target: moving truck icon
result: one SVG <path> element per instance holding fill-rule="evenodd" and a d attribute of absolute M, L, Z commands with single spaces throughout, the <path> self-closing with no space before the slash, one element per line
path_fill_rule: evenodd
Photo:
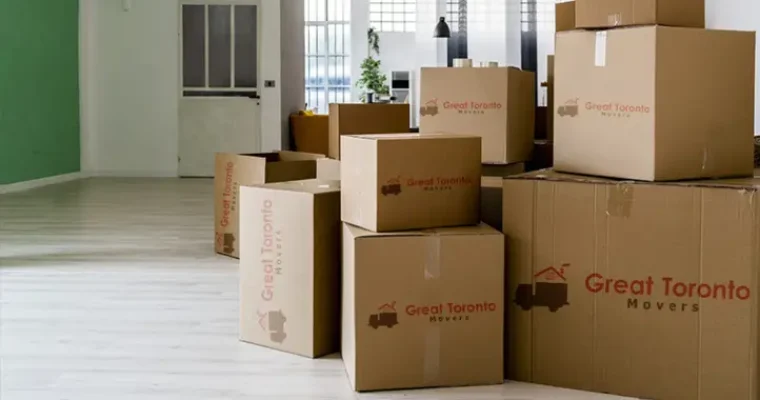
<path fill-rule="evenodd" d="M 401 193 L 401 189 L 400 178 L 395 178 L 393 179 L 389 179 L 385 185 L 381 186 L 381 192 L 384 196 L 393 195 L 397 195 Z"/>
<path fill-rule="evenodd" d="M 550 267 L 536 274 L 535 278 L 540 278 L 544 277 L 547 281 L 535 283 L 535 292 L 533 284 L 519 284 L 516 290 L 514 302 L 524 310 L 527 311 L 534 307 L 547 307 L 550 312 L 555 312 L 560 308 L 569 304 L 568 299 L 568 286 L 564 277 L 564 269 L 570 265 L 565 263 L 560 270 Z"/>
<path fill-rule="evenodd" d="M 568 101 L 563 105 L 558 108 L 558 113 L 560 117 L 568 116 L 573 117 L 577 116 L 579 112 L 578 103 L 578 99 Z"/>
<path fill-rule="evenodd" d="M 424 106 L 420 107 L 420 115 L 423 116 L 434 116 L 438 114 L 438 106 L 437 99 L 434 99 L 427 102 L 426 102 Z"/>
<path fill-rule="evenodd" d="M 397 313 L 395 307 L 396 302 L 384 304 L 378 308 L 378 314 L 371 314 L 369 320 L 369 324 L 372 328 L 377 329 L 381 326 L 384 326 L 390 328 L 398 324 L 398 318 Z"/>

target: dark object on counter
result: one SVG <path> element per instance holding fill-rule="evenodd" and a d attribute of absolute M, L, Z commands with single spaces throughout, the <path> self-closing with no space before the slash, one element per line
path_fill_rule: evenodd
<path fill-rule="evenodd" d="M 526 172 L 553 167 L 553 141 L 547 140 L 536 140 L 534 144 L 534 151 L 532 160 L 526 163 Z"/>

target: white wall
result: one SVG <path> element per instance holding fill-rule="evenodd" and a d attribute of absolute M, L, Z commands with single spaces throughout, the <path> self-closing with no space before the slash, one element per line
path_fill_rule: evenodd
<path fill-rule="evenodd" d="M 708 28 L 713 29 L 720 29 L 760 31 L 760 1 L 756 0 L 706 0 L 706 23 Z M 756 43 L 756 76 L 755 81 L 756 97 L 755 104 L 756 108 L 755 119 L 755 133 L 760 135 L 760 80 L 757 79 L 760 75 L 760 43 Z"/>
<path fill-rule="evenodd" d="M 80 0 L 82 27 L 81 47 L 82 105 L 82 163 L 84 172 L 95 175 L 138 176 L 177 176 L 178 138 L 179 132 L 178 113 L 180 88 L 179 73 L 179 0 L 132 0 L 130 11 L 125 11 L 120 0 Z M 303 81 L 303 61 L 293 61 L 292 67 L 282 65 L 282 57 L 294 59 L 291 47 L 282 49 L 281 39 L 290 40 L 301 30 L 300 59 L 303 59 L 303 9 L 290 3 L 285 10 L 301 14 L 283 17 L 280 11 L 280 0 L 262 0 L 262 33 L 260 70 L 262 115 L 267 116 L 262 124 L 262 147 L 264 151 L 280 149 L 284 141 L 282 130 L 293 103 L 299 108 L 303 103 L 303 94 L 299 97 L 290 83 Z M 277 88 L 263 88 L 263 80 L 276 80 Z M 288 82 L 285 87 L 286 99 L 282 100 L 281 91 L 284 80 Z M 297 21 L 282 27 L 280 21 Z M 294 30 L 282 33 L 281 28 Z"/>

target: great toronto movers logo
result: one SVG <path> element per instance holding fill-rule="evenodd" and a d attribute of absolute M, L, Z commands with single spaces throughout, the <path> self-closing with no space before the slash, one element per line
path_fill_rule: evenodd
<path fill-rule="evenodd" d="M 582 290 L 590 294 L 623 299 L 625 308 L 646 311 L 699 312 L 700 302 L 705 300 L 720 301 L 747 301 L 752 297 L 749 286 L 738 284 L 733 280 L 720 282 L 688 282 L 668 276 L 655 277 L 647 276 L 640 279 L 625 279 L 610 277 L 596 272 L 585 276 Z M 566 275 L 569 264 L 564 264 L 560 269 L 549 267 L 535 274 L 535 292 L 532 284 L 518 284 L 515 295 L 515 303 L 526 311 L 534 307 L 547 307 L 553 313 L 568 304 L 568 284 Z"/>
<path fill-rule="evenodd" d="M 276 215 L 274 211 L 273 202 L 266 198 L 261 204 L 260 215 L 262 242 L 259 251 L 262 288 L 260 295 L 265 309 L 273 308 L 271 304 L 276 298 L 278 281 L 285 271 L 282 258 L 283 250 L 283 236 L 281 231 L 276 228 Z M 282 343 L 286 337 L 284 325 L 287 319 L 281 310 L 264 312 L 257 310 L 260 326 L 270 334 L 270 339 L 276 343 Z"/>
<path fill-rule="evenodd" d="M 271 311 L 262 313 L 261 311 L 257 311 L 259 326 L 260 324 L 261 329 L 268 333 L 272 342 L 282 344 L 285 340 L 287 336 L 285 332 L 285 323 L 287 319 L 281 310 Z"/>
<path fill-rule="evenodd" d="M 566 101 L 564 104 L 559 106 L 556 113 L 561 117 L 574 117 L 578 116 L 582 107 L 585 112 L 595 112 L 604 117 L 613 118 L 629 118 L 635 115 L 643 115 L 651 113 L 651 107 L 643 104 L 633 104 L 611 101 L 600 102 L 588 101 L 581 102 L 580 98 L 575 98 Z"/>
<path fill-rule="evenodd" d="M 515 303 L 525 310 L 529 310 L 534 307 L 547 307 L 551 312 L 555 312 L 563 306 L 568 305 L 568 285 L 564 275 L 570 264 L 564 264 L 558 269 L 552 266 L 545 269 L 535 274 L 534 279 L 544 279 L 535 283 L 535 292 L 532 284 L 522 284 L 518 285 L 515 296 Z"/>
<path fill-rule="evenodd" d="M 503 104 L 495 101 L 487 102 L 471 100 L 453 101 L 446 101 L 440 102 L 437 98 L 426 102 L 420 109 L 420 116 L 437 116 L 440 112 L 441 108 L 445 111 L 452 111 L 461 114 L 468 114 L 477 115 L 484 114 L 491 111 L 499 111 L 503 109 Z"/>
<path fill-rule="evenodd" d="M 225 167 L 225 177 L 224 186 L 222 194 L 222 212 L 221 219 L 219 222 L 222 227 L 226 227 L 230 222 L 230 217 L 232 212 L 235 211 L 237 204 L 237 195 L 239 192 L 238 183 L 234 181 L 234 163 L 228 162 Z"/>
<path fill-rule="evenodd" d="M 445 176 L 417 177 L 403 178 L 399 176 L 387 180 L 380 188 L 382 196 L 396 196 L 401 194 L 404 190 L 403 188 L 415 189 L 416 188 L 425 191 L 450 191 L 460 187 L 472 186 L 474 182 L 472 178 L 464 176 L 449 177 Z"/>
<path fill-rule="evenodd" d="M 442 323 L 468 321 L 476 315 L 495 313 L 499 310 L 497 304 L 492 302 L 468 303 L 463 303 L 443 302 L 435 304 L 410 304 L 405 306 L 402 313 L 398 313 L 396 309 L 396 301 L 383 304 L 369 315 L 369 326 L 375 329 L 382 326 L 390 328 L 399 324 L 399 314 L 406 318 L 427 318 L 430 323 Z"/>

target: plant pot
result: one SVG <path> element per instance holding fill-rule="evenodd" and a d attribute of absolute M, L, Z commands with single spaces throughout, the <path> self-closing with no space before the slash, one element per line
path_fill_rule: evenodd
<path fill-rule="evenodd" d="M 366 103 L 373 103 L 374 101 L 374 93 L 366 93 Z"/>

